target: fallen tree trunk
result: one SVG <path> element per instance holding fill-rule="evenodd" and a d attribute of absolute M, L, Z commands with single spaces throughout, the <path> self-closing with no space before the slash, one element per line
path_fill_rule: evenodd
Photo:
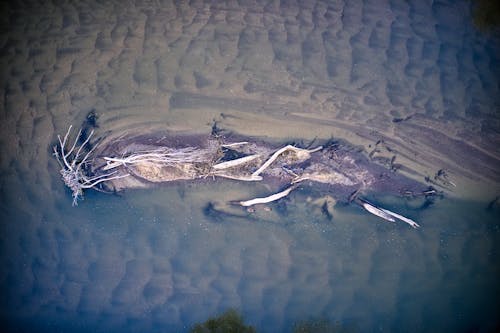
<path fill-rule="evenodd" d="M 429 193 L 429 188 L 424 184 L 390 171 L 381 166 L 369 161 L 365 155 L 346 144 L 335 141 L 329 141 L 312 149 L 301 148 L 294 145 L 274 146 L 268 143 L 250 140 L 231 142 L 221 137 L 197 135 L 175 134 L 123 136 L 115 140 L 107 140 L 104 144 L 94 143 L 90 149 L 90 142 L 93 132 L 82 141 L 80 130 L 70 147 L 68 143 L 72 128 L 71 125 L 63 138 L 58 136 L 59 144 L 54 147 L 54 153 L 61 167 L 61 174 L 65 183 L 72 191 L 74 206 L 82 196 L 85 189 L 120 191 L 128 188 L 147 187 L 153 184 L 177 181 L 204 179 L 208 177 L 257 182 L 264 181 L 286 189 L 271 195 L 247 200 L 235 201 L 245 207 L 273 202 L 288 196 L 292 190 L 307 181 L 308 185 L 326 185 L 339 199 L 350 200 L 353 192 L 360 193 L 366 190 L 376 191 L 380 189 L 393 194 L 409 193 Z M 361 198 L 358 203 L 369 212 L 391 222 L 396 218 L 416 228 L 418 225 L 412 220 L 389 210 L 377 207 Z"/>

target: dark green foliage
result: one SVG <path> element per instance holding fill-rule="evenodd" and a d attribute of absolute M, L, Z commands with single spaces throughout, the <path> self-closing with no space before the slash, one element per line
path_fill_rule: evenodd
<path fill-rule="evenodd" d="M 474 0 L 474 7 L 473 17 L 475 25 L 482 31 L 494 29 L 500 27 L 500 0 Z"/>
<path fill-rule="evenodd" d="M 197 324 L 191 329 L 191 333 L 256 333 L 256 330 L 251 326 L 246 326 L 243 322 L 241 315 L 236 311 L 231 309 L 217 317 L 210 318 L 205 322 L 201 324 Z"/>

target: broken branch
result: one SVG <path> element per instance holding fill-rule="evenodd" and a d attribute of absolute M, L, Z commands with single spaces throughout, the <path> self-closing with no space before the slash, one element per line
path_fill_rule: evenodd
<path fill-rule="evenodd" d="M 245 201 L 241 201 L 238 203 L 242 206 L 247 207 L 258 204 L 262 204 L 272 202 L 280 199 L 288 195 L 291 191 L 297 187 L 297 186 L 293 185 L 280 192 L 266 197 L 260 198 L 256 198 L 249 200 Z"/>

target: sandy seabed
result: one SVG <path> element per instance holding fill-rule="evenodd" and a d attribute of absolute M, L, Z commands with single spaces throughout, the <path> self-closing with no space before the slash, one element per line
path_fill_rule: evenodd
<path fill-rule="evenodd" d="M 0 4 L 0 80 L 3 91 L 0 95 L 0 249 L 1 319 L 13 329 L 32 331 L 187 331 L 192 324 L 234 306 L 261 332 L 289 331 L 294 321 L 325 318 L 362 331 L 449 331 L 498 328 L 498 301 L 488 297 L 498 291 L 499 211 L 500 173 L 499 107 L 500 45 L 498 34 L 480 32 L 473 26 L 469 1 L 221 2 L 61 1 L 63 2 Z M 417 232 L 378 221 L 352 207 L 337 207 L 331 221 L 325 218 L 306 193 L 298 193 L 287 202 L 245 217 L 212 214 L 206 205 L 264 193 L 267 189 L 228 182 L 178 185 L 149 192 L 135 191 L 116 197 L 89 192 L 78 208 L 70 208 L 70 197 L 59 178 L 57 162 L 51 157 L 51 147 L 70 124 L 79 125 L 93 109 L 99 117 L 96 136 L 111 137 L 131 131 L 182 130 L 208 134 L 214 121 L 222 128 L 241 134 L 281 141 L 342 138 L 376 156 L 392 158 L 406 167 L 409 176 L 421 180 L 443 168 L 457 186 L 445 189 L 446 197 L 427 209 L 395 198 L 381 199 L 422 222 L 423 228 Z"/>

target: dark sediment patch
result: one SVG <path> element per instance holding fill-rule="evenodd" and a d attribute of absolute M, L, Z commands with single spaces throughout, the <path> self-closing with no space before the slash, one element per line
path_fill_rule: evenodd
<path fill-rule="evenodd" d="M 200 72 L 195 71 L 193 74 L 195 79 L 195 84 L 197 89 L 201 89 L 209 86 L 212 85 L 212 81 Z"/>

